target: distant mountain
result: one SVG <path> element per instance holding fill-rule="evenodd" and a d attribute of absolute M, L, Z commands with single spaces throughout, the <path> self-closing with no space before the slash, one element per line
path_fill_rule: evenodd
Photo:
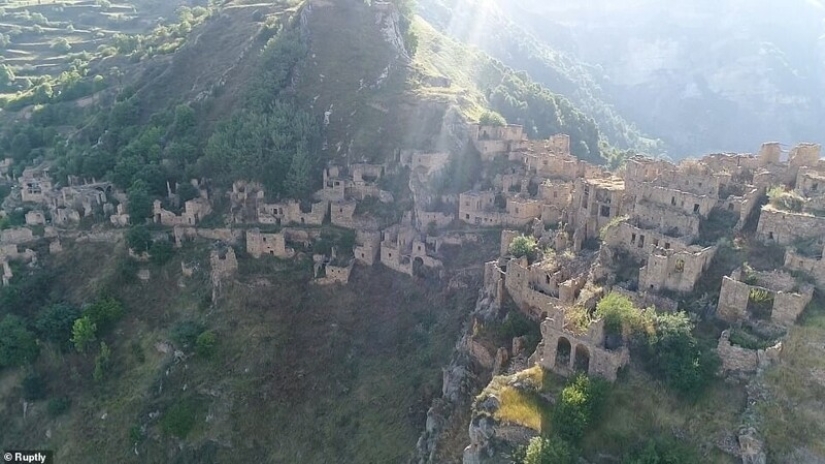
<path fill-rule="evenodd" d="M 608 102 L 599 80 L 603 74 L 603 70 L 583 63 L 576 58 L 559 52 L 510 18 L 492 2 L 475 0 L 419 0 L 419 14 L 441 32 L 460 42 L 477 48 L 516 71 L 522 71 L 525 76 L 556 94 L 563 96 L 587 116 L 595 121 L 604 140 L 619 149 L 630 149 L 655 154 L 659 153 L 663 147 L 659 141 L 645 135 L 628 119 Z"/>
<path fill-rule="evenodd" d="M 498 6 L 514 21 L 532 33 L 544 43 L 575 62 L 586 63 L 608 101 L 614 103 L 620 114 L 638 123 L 641 130 L 662 138 L 670 146 L 670 155 L 677 158 L 709 151 L 752 151 L 763 141 L 770 139 L 790 144 L 800 141 L 825 142 L 825 24 L 825 8 L 820 1 L 793 0 L 784 2 L 731 0 L 720 1 L 684 0 L 661 2 L 646 0 L 567 2 L 548 2 L 533 0 L 518 2 L 496 0 Z"/>

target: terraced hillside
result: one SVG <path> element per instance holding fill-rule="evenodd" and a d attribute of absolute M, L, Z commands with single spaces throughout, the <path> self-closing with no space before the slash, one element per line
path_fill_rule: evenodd
<path fill-rule="evenodd" d="M 119 54 L 130 54 L 152 38 L 142 36 L 150 33 L 159 38 L 181 38 L 209 11 L 204 6 L 189 8 L 194 2 L 183 0 L 158 1 L 154 0 L 111 1 L 107 0 L 81 0 L 53 1 L 10 0 L 0 5 L 0 51 L 2 55 L 0 78 L 0 96 L 10 97 L 32 91 L 36 86 L 46 83 L 53 85 L 60 84 L 61 73 L 73 72 L 81 75 L 91 62 Z M 156 52 L 168 51 L 182 43 L 182 39 L 168 41 L 164 49 L 152 50 Z"/>

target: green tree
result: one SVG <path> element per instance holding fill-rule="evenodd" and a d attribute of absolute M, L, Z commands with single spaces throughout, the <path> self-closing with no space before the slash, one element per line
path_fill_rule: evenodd
<path fill-rule="evenodd" d="M 89 317 L 85 316 L 76 320 L 72 330 L 73 336 L 71 341 L 73 342 L 78 352 L 84 353 L 89 344 L 96 340 L 97 326 L 93 323 Z"/>
<path fill-rule="evenodd" d="M 141 253 L 149 251 L 152 244 L 151 234 L 145 225 L 133 225 L 128 231 L 126 235 L 127 245 L 137 253 Z"/>
<path fill-rule="evenodd" d="M 99 330 L 104 331 L 108 329 L 123 316 L 124 312 L 122 304 L 116 299 L 109 297 L 105 297 L 99 299 L 93 304 L 85 308 L 83 312 L 83 316 L 88 318 L 95 326 Z"/>
<path fill-rule="evenodd" d="M 35 326 L 41 338 L 62 347 L 66 345 L 72 337 L 72 330 L 74 323 L 81 315 L 80 310 L 71 305 L 64 303 L 59 303 L 48 306 L 40 312 L 36 321 Z"/>
<path fill-rule="evenodd" d="M 214 353 L 217 343 L 217 336 L 213 331 L 209 330 L 201 333 L 197 338 L 195 346 L 196 352 L 199 356 L 207 358 L 211 357 Z"/>
<path fill-rule="evenodd" d="M 183 182 L 178 188 L 176 192 L 180 199 L 181 203 L 186 203 L 185 202 L 199 197 L 199 192 L 197 188 L 188 182 Z"/>
<path fill-rule="evenodd" d="M 303 198 L 310 192 L 312 185 L 312 167 L 310 157 L 305 147 L 299 146 L 292 160 L 289 171 L 287 175 L 285 188 L 287 196 L 298 199 Z"/>
<path fill-rule="evenodd" d="M 160 240 L 152 243 L 149 252 L 152 262 L 160 266 L 169 262 L 174 255 L 174 249 L 172 244 L 166 240 Z"/>
<path fill-rule="evenodd" d="M 608 386 L 604 380 L 596 378 L 591 379 L 584 375 L 578 375 L 561 392 L 552 415 L 552 421 L 553 429 L 559 437 L 570 443 L 578 443 L 591 425 L 597 421 L 602 411 L 608 390 Z"/>
<path fill-rule="evenodd" d="M 522 464 L 575 464 L 578 458 L 578 454 L 574 448 L 566 442 L 557 438 L 552 438 L 534 437 L 530 441 Z"/>
<path fill-rule="evenodd" d="M 510 254 L 517 258 L 526 257 L 532 261 L 536 256 L 538 249 L 538 245 L 535 239 L 530 236 L 522 235 L 513 239 L 508 248 Z"/>
<path fill-rule="evenodd" d="M 479 124 L 487 126 L 505 126 L 507 123 L 504 117 L 500 114 L 496 112 L 492 111 L 488 111 L 483 113 L 479 119 Z"/>
<path fill-rule="evenodd" d="M 150 218 L 153 214 L 153 201 L 149 193 L 147 185 L 142 181 L 135 181 L 127 192 L 129 205 L 129 210 L 133 223 L 137 224 L 141 223 L 143 219 Z"/>
<path fill-rule="evenodd" d="M 0 323 L 0 367 L 14 367 L 28 364 L 34 361 L 39 353 L 39 348 L 34 334 L 28 330 L 22 318 L 14 315 L 6 315 Z"/>

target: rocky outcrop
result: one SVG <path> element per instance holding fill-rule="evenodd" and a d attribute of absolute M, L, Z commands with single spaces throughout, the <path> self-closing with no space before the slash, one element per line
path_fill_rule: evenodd
<path fill-rule="evenodd" d="M 427 413 L 426 428 L 418 440 L 414 457 L 410 462 L 414 464 L 437 464 L 440 443 L 452 417 L 469 408 L 471 399 L 484 387 L 479 380 L 480 374 L 477 369 L 490 371 L 495 361 L 483 346 L 473 341 L 472 336 L 474 324 L 470 321 L 491 320 L 495 318 L 499 310 L 498 302 L 484 288 L 480 293 L 476 306 L 464 328 L 450 363 L 443 371 L 442 396 L 434 400 Z M 480 445 L 491 424 L 487 421 L 478 420 L 471 424 L 471 441 L 475 438 Z"/>

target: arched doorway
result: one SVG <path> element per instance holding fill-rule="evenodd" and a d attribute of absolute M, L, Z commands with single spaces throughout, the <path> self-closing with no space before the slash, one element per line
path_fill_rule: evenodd
<path fill-rule="evenodd" d="M 586 373 L 590 371 L 589 370 L 590 356 L 589 351 L 586 347 L 582 345 L 578 345 L 575 351 L 574 366 L 574 370 Z"/>
<path fill-rule="evenodd" d="M 565 367 L 569 366 L 572 347 L 570 342 L 565 337 L 560 337 L 557 343 L 556 356 L 555 363 L 556 367 Z"/>

